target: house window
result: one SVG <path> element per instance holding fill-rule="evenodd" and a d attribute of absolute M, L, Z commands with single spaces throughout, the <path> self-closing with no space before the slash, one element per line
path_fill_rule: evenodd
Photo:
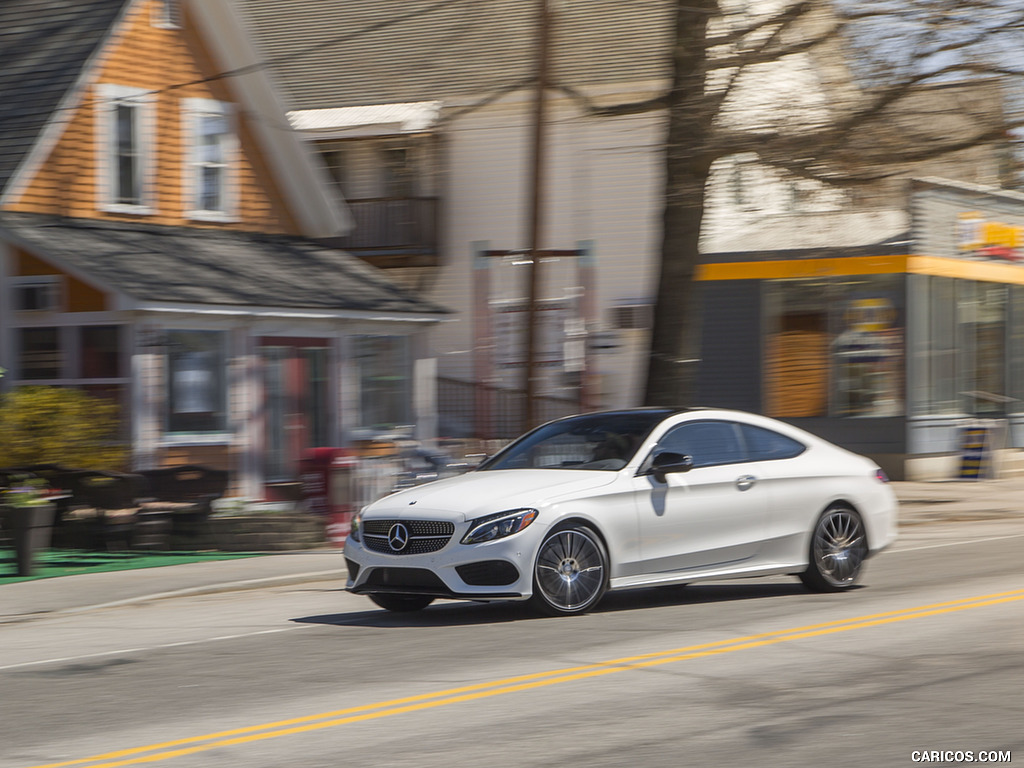
<path fill-rule="evenodd" d="M 202 99 L 188 99 L 185 104 L 186 116 L 186 132 L 189 139 L 189 153 L 186 169 L 185 191 L 188 197 L 186 204 L 189 217 L 194 219 L 222 221 L 234 218 L 234 205 L 231 192 L 232 166 L 237 146 L 230 105 L 224 102 Z"/>
<path fill-rule="evenodd" d="M 344 142 L 324 142 L 319 145 L 319 153 L 327 170 L 331 184 L 335 187 L 343 198 L 350 198 L 348 186 L 348 172 L 349 162 Z"/>
<path fill-rule="evenodd" d="M 176 29 L 181 27 L 181 13 L 180 0 L 160 0 L 155 3 L 153 8 L 152 25 L 157 28 L 166 29 Z"/>
<path fill-rule="evenodd" d="M 408 424 L 411 416 L 411 363 L 409 339 L 403 336 L 362 336 L 355 339 L 355 351 L 359 366 L 362 421 L 362 427 L 382 429 Z"/>
<path fill-rule="evenodd" d="M 226 430 L 225 333 L 217 331 L 172 330 L 167 332 L 168 355 L 167 368 L 167 414 L 168 431 L 172 433 L 199 433 L 220 432 Z"/>
<path fill-rule="evenodd" d="M 382 192 L 385 197 L 396 198 L 407 198 L 413 195 L 415 171 L 410 151 L 404 147 L 389 146 L 381 149 Z"/>
<path fill-rule="evenodd" d="M 120 347 L 121 341 L 121 327 L 114 325 L 105 325 L 101 326 L 83 326 L 80 330 L 81 379 L 116 379 L 124 376 Z"/>
<path fill-rule="evenodd" d="M 42 276 L 27 278 L 16 278 L 14 282 L 15 310 L 25 312 L 56 312 L 61 310 L 62 297 L 61 280 L 58 276 Z"/>
<path fill-rule="evenodd" d="M 20 361 L 20 375 L 22 380 L 38 380 L 42 381 L 60 379 L 63 374 L 63 358 L 60 341 L 60 329 L 56 327 L 21 328 L 19 335 Z"/>
<path fill-rule="evenodd" d="M 102 85 L 99 89 L 101 104 L 99 134 L 101 138 L 101 207 L 107 211 L 125 213 L 150 213 L 147 197 L 148 156 L 151 94 L 141 89 L 112 85 Z"/>

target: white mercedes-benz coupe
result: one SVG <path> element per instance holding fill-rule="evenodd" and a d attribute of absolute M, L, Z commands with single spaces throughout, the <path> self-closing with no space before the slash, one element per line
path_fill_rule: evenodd
<path fill-rule="evenodd" d="M 839 591 L 851 588 L 861 575 L 865 559 L 890 545 L 896 537 L 898 503 L 885 475 L 875 463 L 797 428 L 763 416 L 729 410 L 648 408 L 583 414 L 550 422 L 529 432 L 467 474 L 396 492 L 366 507 L 357 515 L 345 547 L 349 592 L 368 595 L 377 605 L 392 611 L 419 611 L 438 597 L 482 601 L 530 599 L 544 614 L 580 614 L 594 607 L 608 590 L 684 584 L 706 580 L 793 574 L 815 591 Z"/>

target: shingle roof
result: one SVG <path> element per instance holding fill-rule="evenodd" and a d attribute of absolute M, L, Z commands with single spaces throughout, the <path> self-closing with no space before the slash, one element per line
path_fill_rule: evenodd
<path fill-rule="evenodd" d="M 40 255 L 78 269 L 140 302 L 303 309 L 329 311 L 356 311 L 444 315 L 447 310 L 403 291 L 374 268 L 351 255 L 303 238 L 216 230 L 63 218 L 33 214 L 0 213 L 0 228 L 11 240 Z"/>
<path fill-rule="evenodd" d="M 104 39 L 122 10 L 130 0 L 1 0 L 0 5 L 0 192 L 3 191 L 65 95 L 74 84 L 87 61 Z"/>
<path fill-rule="evenodd" d="M 433 0 L 236 0 L 256 43 L 289 100 L 289 109 L 309 109 L 444 99 L 486 94 L 530 77 L 534 73 L 536 0 L 452 0 L 444 6 Z M 669 76 L 669 45 L 672 28 L 672 0 L 588 0 L 551 3 L 555 16 L 552 44 L 552 67 L 555 81 L 574 86 L 636 82 Z"/>

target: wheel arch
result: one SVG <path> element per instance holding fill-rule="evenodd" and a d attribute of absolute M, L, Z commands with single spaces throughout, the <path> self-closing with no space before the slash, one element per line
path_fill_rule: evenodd
<path fill-rule="evenodd" d="M 611 552 L 607 538 L 599 524 L 592 519 L 574 514 L 559 520 L 551 525 L 548 533 L 564 528 L 571 527 L 578 525 L 584 526 L 594 532 L 600 540 L 602 546 L 604 547 L 605 553 L 609 560 L 609 568 L 611 565 Z"/>

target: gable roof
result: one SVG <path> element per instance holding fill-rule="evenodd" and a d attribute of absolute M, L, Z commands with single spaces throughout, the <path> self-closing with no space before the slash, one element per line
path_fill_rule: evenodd
<path fill-rule="evenodd" d="M 451 101 L 489 93 L 534 76 L 536 0 L 375 0 L 361 3 L 350 0 L 235 0 L 255 41 L 289 101 L 288 108 L 302 110 L 440 99 Z M 626 2 L 622 0 L 591 0 L 555 4 L 551 67 L 556 81 L 575 86 L 658 80 L 669 76 L 673 2 L 669 0 Z"/>
<path fill-rule="evenodd" d="M 104 42 L 115 22 L 131 0 L 3 0 L 0 4 L 0 143 L 0 194 L 4 190 L 56 111 L 73 88 L 89 60 Z"/>
<path fill-rule="evenodd" d="M 0 235 L 72 274 L 87 276 L 89 281 L 126 296 L 132 309 L 208 306 L 220 310 L 235 308 L 239 314 L 259 314 L 262 309 L 305 310 L 321 316 L 361 314 L 387 315 L 387 319 L 440 319 L 448 311 L 402 290 L 374 268 L 351 255 L 304 238 L 126 222 L 72 219 L 36 214 L 0 213 Z"/>

